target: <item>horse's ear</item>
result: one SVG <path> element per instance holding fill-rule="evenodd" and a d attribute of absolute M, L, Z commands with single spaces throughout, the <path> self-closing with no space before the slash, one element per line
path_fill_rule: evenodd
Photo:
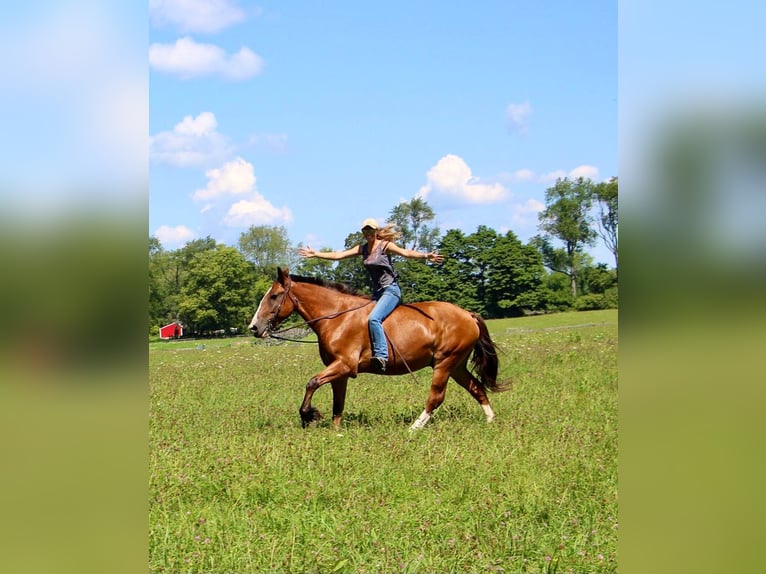
<path fill-rule="evenodd" d="M 283 269 L 279 267 L 277 269 L 277 278 L 278 282 L 282 285 L 286 285 L 285 284 L 289 278 L 289 269 L 287 268 Z"/>

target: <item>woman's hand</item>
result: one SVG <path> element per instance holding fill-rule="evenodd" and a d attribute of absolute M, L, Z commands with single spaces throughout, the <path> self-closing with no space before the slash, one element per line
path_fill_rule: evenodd
<path fill-rule="evenodd" d="M 307 247 L 303 247 L 299 248 L 298 253 L 301 257 L 306 258 L 313 257 L 317 254 L 316 253 L 310 246 L 305 246 Z"/>
<path fill-rule="evenodd" d="M 444 258 L 443 256 L 435 252 L 430 252 L 426 254 L 426 260 L 437 264 L 441 264 L 443 262 Z"/>

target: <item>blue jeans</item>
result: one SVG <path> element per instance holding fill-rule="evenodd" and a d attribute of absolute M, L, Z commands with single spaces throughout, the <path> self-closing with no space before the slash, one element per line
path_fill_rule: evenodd
<path fill-rule="evenodd" d="M 377 297 L 377 301 L 369 317 L 368 324 L 372 346 L 372 356 L 379 357 L 388 360 L 388 353 L 387 344 L 382 324 L 383 320 L 401 303 L 401 292 L 400 288 L 396 283 L 384 288 L 381 294 Z"/>

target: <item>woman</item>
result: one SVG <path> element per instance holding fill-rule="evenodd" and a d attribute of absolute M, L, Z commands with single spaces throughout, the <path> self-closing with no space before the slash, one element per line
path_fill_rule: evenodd
<path fill-rule="evenodd" d="M 373 361 L 384 373 L 388 360 L 388 349 L 382 325 L 383 320 L 401 303 L 401 292 L 392 264 L 390 255 L 393 254 L 412 259 L 424 259 L 439 264 L 444 258 L 436 252 L 421 252 L 399 247 L 392 241 L 400 236 L 392 224 L 380 229 L 375 219 L 366 219 L 362 224 L 362 232 L 365 239 L 365 243 L 340 252 L 317 252 L 309 246 L 299 249 L 299 255 L 304 258 L 315 257 L 332 260 L 340 260 L 359 255 L 363 256 L 363 263 L 370 276 L 373 300 L 377 302 L 370 315 L 368 323 L 372 346 Z"/>

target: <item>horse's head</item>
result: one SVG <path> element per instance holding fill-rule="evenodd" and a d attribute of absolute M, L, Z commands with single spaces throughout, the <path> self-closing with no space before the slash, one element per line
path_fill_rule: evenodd
<path fill-rule="evenodd" d="M 288 269 L 277 269 L 277 278 L 260 302 L 255 314 L 252 319 L 249 326 L 255 337 L 266 337 L 269 331 L 273 329 L 293 313 L 295 305 L 290 294 L 291 280 Z"/>

